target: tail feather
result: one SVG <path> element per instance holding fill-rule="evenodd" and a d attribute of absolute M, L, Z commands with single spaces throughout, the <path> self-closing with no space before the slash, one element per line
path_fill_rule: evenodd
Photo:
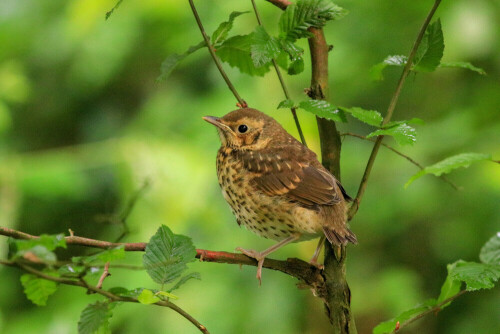
<path fill-rule="evenodd" d="M 347 228 L 344 228 L 340 231 L 336 231 L 335 229 L 328 227 L 323 227 L 323 230 L 326 237 L 332 245 L 345 245 L 349 242 L 354 243 L 352 244 L 357 244 L 357 239 L 354 233 Z"/>

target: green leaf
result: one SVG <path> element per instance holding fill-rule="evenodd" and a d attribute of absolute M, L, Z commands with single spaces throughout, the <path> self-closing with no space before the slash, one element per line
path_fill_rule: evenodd
<path fill-rule="evenodd" d="M 53 294 L 57 289 L 57 283 L 52 281 L 43 279 L 31 274 L 23 274 L 20 279 L 22 284 L 24 288 L 24 292 L 29 300 L 30 300 L 35 304 L 41 306 L 45 306 L 49 296 Z"/>
<path fill-rule="evenodd" d="M 188 268 L 186 264 L 195 260 L 196 250 L 190 238 L 186 236 L 173 234 L 171 230 L 166 226 L 162 225 L 150 240 L 146 247 L 145 253 L 143 257 L 143 263 L 148 273 L 155 282 L 162 284 L 171 282 L 181 276 L 182 272 Z"/>
<path fill-rule="evenodd" d="M 108 291 L 114 294 L 125 297 L 137 298 L 142 292 L 145 289 L 141 288 L 137 288 L 130 290 L 127 289 L 122 287 L 115 287 L 108 290 Z"/>
<path fill-rule="evenodd" d="M 413 118 L 409 120 L 393 121 L 389 122 L 383 126 L 381 127 L 384 129 L 390 128 L 403 124 L 417 124 L 422 125 L 426 123 L 421 119 L 419 118 Z"/>
<path fill-rule="evenodd" d="M 292 42 L 284 39 L 278 39 L 281 49 L 287 54 L 288 54 L 290 60 L 293 61 L 299 58 L 301 58 L 304 53 L 303 49 Z"/>
<path fill-rule="evenodd" d="M 239 12 L 235 11 L 230 14 L 229 19 L 228 21 L 222 22 L 214 32 L 211 37 L 212 45 L 216 46 L 220 43 L 221 43 L 226 39 L 229 32 L 232 29 L 235 18 L 243 14 L 249 13 L 249 11 Z"/>
<path fill-rule="evenodd" d="M 475 66 L 468 62 L 441 62 L 439 65 L 440 68 L 458 68 L 470 70 L 475 72 L 481 75 L 485 75 L 486 73 L 483 69 Z"/>
<path fill-rule="evenodd" d="M 461 282 L 454 279 L 449 275 L 450 271 L 453 267 L 453 265 L 447 265 L 448 275 L 446 279 L 441 288 L 441 291 L 437 301 L 437 305 L 441 303 L 447 299 L 457 294 L 460 290 L 461 286 Z M 451 302 L 441 306 L 441 309 L 448 306 Z"/>
<path fill-rule="evenodd" d="M 281 52 L 276 59 L 276 63 L 283 69 L 287 71 L 288 69 L 288 63 L 289 55 L 285 52 Z"/>
<path fill-rule="evenodd" d="M 173 287 L 169 289 L 169 292 L 171 292 L 179 288 L 189 280 L 192 279 L 196 279 L 201 280 L 201 275 L 197 272 L 192 272 L 182 277 Z"/>
<path fill-rule="evenodd" d="M 296 75 L 304 71 L 304 62 L 302 58 L 300 57 L 296 59 L 290 64 L 290 65 L 288 69 L 288 74 L 291 75 Z"/>
<path fill-rule="evenodd" d="M 417 179 L 424 175 L 429 174 L 433 174 L 437 176 L 448 173 L 455 169 L 462 167 L 467 168 L 473 163 L 481 161 L 492 160 L 491 155 L 478 153 L 463 153 L 445 159 L 433 165 L 429 166 L 418 172 L 409 179 L 405 185 L 405 188 L 409 186 L 413 182 Z"/>
<path fill-rule="evenodd" d="M 42 246 L 46 248 L 46 249 L 50 251 L 54 250 L 59 247 L 65 248 L 67 247 L 65 239 L 63 234 L 51 235 L 43 234 L 38 238 L 34 239 L 24 240 L 14 239 L 14 243 L 18 251 L 27 250 L 31 249 L 36 246 Z"/>
<path fill-rule="evenodd" d="M 137 295 L 137 300 L 142 304 L 153 304 L 165 299 L 161 297 L 171 298 L 174 299 L 179 299 L 179 297 L 169 292 L 163 291 L 159 291 L 146 289 L 142 289 L 141 293 Z"/>
<path fill-rule="evenodd" d="M 177 299 L 179 299 L 179 297 L 169 292 L 163 291 L 157 291 L 155 294 L 155 296 L 160 296 L 168 298 Z"/>
<path fill-rule="evenodd" d="M 357 119 L 367 124 L 375 126 L 379 126 L 383 119 L 381 115 L 378 111 L 372 110 L 366 110 L 359 107 L 354 107 L 350 108 L 341 108 L 341 110 L 350 114 Z"/>
<path fill-rule="evenodd" d="M 414 71 L 427 72 L 431 72 L 435 70 L 439 65 L 441 61 L 443 55 L 444 49 L 444 44 L 443 33 L 441 27 L 441 23 L 439 19 L 428 26 L 424 38 L 425 42 L 420 45 L 415 62 L 413 68 Z"/>
<path fill-rule="evenodd" d="M 373 334 L 381 334 L 392 333 L 395 329 L 398 322 L 401 324 L 417 315 L 426 311 L 430 309 L 436 305 L 436 299 L 429 299 L 423 303 L 418 305 L 413 308 L 402 313 L 396 317 L 390 320 L 383 322 L 376 326 L 373 330 Z"/>
<path fill-rule="evenodd" d="M 293 108 L 295 105 L 294 101 L 287 99 L 282 101 L 281 101 L 278 106 L 277 109 L 286 108 Z"/>
<path fill-rule="evenodd" d="M 116 295 L 122 296 L 123 295 L 127 295 L 128 297 L 129 290 L 123 287 L 115 287 L 108 289 L 109 292 Z"/>
<path fill-rule="evenodd" d="M 383 80 L 383 70 L 388 66 L 396 66 L 400 67 L 405 66 L 407 61 L 407 57 L 403 55 L 391 55 L 393 56 L 388 56 L 384 61 L 373 66 L 370 70 L 370 75 L 371 79 L 375 81 L 379 81 Z"/>
<path fill-rule="evenodd" d="M 254 38 L 253 33 L 248 35 L 237 35 L 225 40 L 217 50 L 217 54 L 222 61 L 227 62 L 230 66 L 238 68 L 241 72 L 254 76 L 262 76 L 269 71 L 269 65 L 265 65 L 260 67 L 255 66 L 251 56 L 251 49 Z"/>
<path fill-rule="evenodd" d="M 108 262 L 120 259 L 123 259 L 125 256 L 125 247 L 126 246 L 123 245 L 116 247 L 99 253 L 91 257 L 88 258 L 91 258 L 96 257 L 97 260 L 104 262 Z"/>
<path fill-rule="evenodd" d="M 345 114 L 338 108 L 331 105 L 326 101 L 322 100 L 306 100 L 308 101 L 303 101 L 299 103 L 299 107 L 305 110 L 314 114 L 319 117 L 335 121 L 346 122 Z"/>
<path fill-rule="evenodd" d="M 28 250 L 24 250 L 16 253 L 15 258 L 19 258 L 22 257 L 34 262 L 40 261 L 45 263 L 52 264 L 58 260 L 55 253 L 48 250 L 45 246 L 37 245 L 32 248 Z"/>
<path fill-rule="evenodd" d="M 467 291 L 474 291 L 482 289 L 490 289 L 494 287 L 494 283 L 500 278 L 500 266 L 473 262 L 467 262 L 460 260 L 453 264 L 449 272 L 449 276 L 453 279 L 465 282 Z"/>
<path fill-rule="evenodd" d="M 166 80 L 170 75 L 174 69 L 179 63 L 181 61 L 188 56 L 198 50 L 206 46 L 205 41 L 202 41 L 197 44 L 192 46 L 185 52 L 181 54 L 174 53 L 174 54 L 168 56 L 162 63 L 160 69 L 160 74 L 157 79 L 157 82 L 162 82 Z"/>
<path fill-rule="evenodd" d="M 78 324 L 78 333 L 81 334 L 107 333 L 111 333 L 109 326 L 109 320 L 112 316 L 109 303 L 105 302 L 97 302 L 93 304 L 89 304 L 82 312 Z"/>
<path fill-rule="evenodd" d="M 147 289 L 143 289 L 139 296 L 137 297 L 138 301 L 142 304 L 153 304 L 158 302 L 161 301 L 160 297 L 156 296 L 152 291 Z"/>
<path fill-rule="evenodd" d="M 125 247 L 126 246 L 122 245 L 117 247 L 100 252 L 94 255 L 90 256 L 73 257 L 72 262 L 76 263 L 80 263 L 89 264 L 97 262 L 103 262 L 101 263 L 109 262 L 120 259 L 123 259 L 125 256 Z"/>
<path fill-rule="evenodd" d="M 299 38 L 308 37 L 311 35 L 307 30 L 310 26 L 320 28 L 325 25 L 327 21 L 344 17 L 347 13 L 347 11 L 327 0 L 300 0 L 293 4 L 289 5 L 280 17 L 279 25 L 280 29 L 280 37 L 293 42 Z"/>
<path fill-rule="evenodd" d="M 63 234 L 51 235 L 42 234 L 39 238 L 26 240 L 9 239 L 9 246 L 11 249 L 12 259 L 20 258 L 24 257 L 34 262 L 39 261 L 49 263 L 57 261 L 56 254 L 52 251 L 59 247 L 66 248 L 66 242 Z"/>
<path fill-rule="evenodd" d="M 271 37 L 265 30 L 262 26 L 257 26 L 253 34 L 253 41 L 251 47 L 251 57 L 253 62 L 256 67 L 260 67 L 270 63 L 274 59 L 282 52 L 281 47 L 280 41 L 274 37 Z"/>
<path fill-rule="evenodd" d="M 482 262 L 487 264 L 496 265 L 500 265 L 500 232 L 499 232 L 491 238 L 489 240 L 481 249 L 479 257 Z"/>
<path fill-rule="evenodd" d="M 83 273 L 85 273 L 87 268 L 84 266 L 73 264 L 68 264 L 58 268 L 58 271 L 59 275 L 66 277 L 81 277 Z"/>
<path fill-rule="evenodd" d="M 367 135 L 367 139 L 368 138 L 380 135 L 388 135 L 393 137 L 400 146 L 412 144 L 416 141 L 416 130 L 412 127 L 406 124 L 407 123 L 403 123 L 387 128 L 379 129 Z"/>

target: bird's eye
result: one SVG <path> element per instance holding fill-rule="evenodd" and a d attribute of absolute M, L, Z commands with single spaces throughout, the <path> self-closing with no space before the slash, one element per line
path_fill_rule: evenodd
<path fill-rule="evenodd" d="M 238 127 L 238 131 L 241 133 L 245 133 L 248 129 L 247 125 L 243 124 Z"/>

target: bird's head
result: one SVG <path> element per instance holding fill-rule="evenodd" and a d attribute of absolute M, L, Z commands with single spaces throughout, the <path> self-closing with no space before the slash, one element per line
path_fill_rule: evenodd
<path fill-rule="evenodd" d="M 222 117 L 207 116 L 203 117 L 204 120 L 216 126 L 221 140 L 222 146 L 238 149 L 261 149 L 270 145 L 272 141 L 276 142 L 289 136 L 283 128 L 274 119 L 255 109 L 247 108 L 242 108 L 231 112 Z"/>

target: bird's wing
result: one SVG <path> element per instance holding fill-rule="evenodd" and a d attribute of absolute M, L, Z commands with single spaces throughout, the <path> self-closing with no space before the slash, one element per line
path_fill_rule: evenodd
<path fill-rule="evenodd" d="M 337 184 L 337 180 L 329 173 L 320 166 L 317 167 L 313 165 L 312 161 L 316 159 L 315 154 L 309 151 L 311 156 L 307 159 L 302 156 L 296 154 L 305 152 L 293 152 L 288 151 L 278 154 L 245 152 L 239 155 L 245 169 L 253 173 L 251 183 L 254 187 L 270 196 L 284 196 L 291 200 L 296 201 L 306 206 L 325 205 L 332 205 L 341 201 Z"/>

